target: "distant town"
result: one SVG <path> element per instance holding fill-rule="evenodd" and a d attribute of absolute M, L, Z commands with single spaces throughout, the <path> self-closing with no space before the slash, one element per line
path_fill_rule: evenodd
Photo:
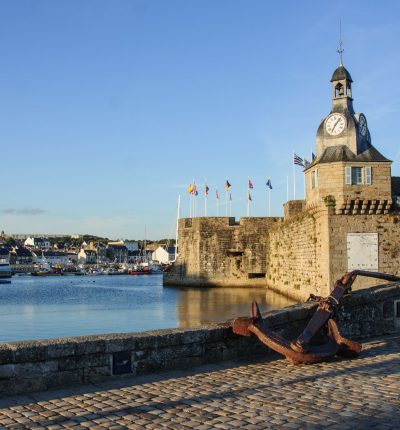
<path fill-rule="evenodd" d="M 37 271 L 45 268 L 55 268 L 61 270 L 78 267 L 108 267 L 125 268 L 129 266 L 150 263 L 158 265 L 167 265 L 175 260 L 175 239 L 164 239 L 157 241 L 135 240 L 115 240 L 89 235 L 50 235 L 46 236 L 36 235 L 6 234 L 3 230 L 0 235 L 0 260 L 8 262 L 14 273 Z"/>

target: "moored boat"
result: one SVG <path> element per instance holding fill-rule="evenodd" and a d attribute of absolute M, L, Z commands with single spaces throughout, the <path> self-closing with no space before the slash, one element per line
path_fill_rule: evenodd
<path fill-rule="evenodd" d="M 1 259 L 0 262 L 0 282 L 9 282 L 12 276 L 11 265 L 10 267 L 9 261 L 5 260 L 6 259 Z"/>

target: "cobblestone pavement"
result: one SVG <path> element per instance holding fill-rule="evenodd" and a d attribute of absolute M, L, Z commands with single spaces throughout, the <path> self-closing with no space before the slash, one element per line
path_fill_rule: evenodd
<path fill-rule="evenodd" d="M 198 368 L 190 371 L 169 373 L 127 380 L 17 397 L 0 400 L 0 429 L 60 429 L 64 428 L 87 429 L 206 429 L 316 429 L 324 428 L 337 429 L 400 429 L 400 335 L 368 340 L 360 357 L 353 360 L 338 359 L 327 363 L 294 366 L 282 359 L 245 362 L 234 362 Z"/>

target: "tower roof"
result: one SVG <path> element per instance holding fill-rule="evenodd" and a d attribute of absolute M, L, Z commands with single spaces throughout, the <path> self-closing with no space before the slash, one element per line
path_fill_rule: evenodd
<path fill-rule="evenodd" d="M 331 79 L 331 82 L 341 80 L 347 79 L 349 82 L 353 82 L 353 81 L 350 74 L 346 68 L 342 65 L 340 65 L 334 72 Z"/>

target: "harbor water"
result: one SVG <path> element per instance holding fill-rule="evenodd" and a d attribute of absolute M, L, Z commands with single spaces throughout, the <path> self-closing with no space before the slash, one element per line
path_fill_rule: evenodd
<path fill-rule="evenodd" d="M 161 275 L 131 276 L 127 275 L 113 276 L 66 276 L 48 277 L 14 276 L 10 284 L 0 284 L 0 342 L 55 338 L 106 333 L 137 332 L 165 328 L 189 328 L 212 322 L 224 322 L 234 317 L 249 315 L 251 300 L 257 300 L 263 311 L 288 306 L 295 302 L 262 288 L 203 288 L 163 287 Z"/>

